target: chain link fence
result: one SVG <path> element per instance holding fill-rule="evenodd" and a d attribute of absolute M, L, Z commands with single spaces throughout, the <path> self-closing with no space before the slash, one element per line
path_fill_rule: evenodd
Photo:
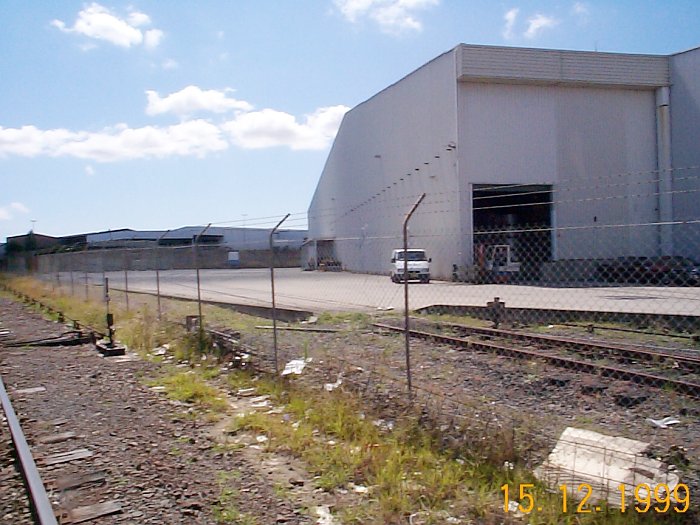
<path fill-rule="evenodd" d="M 350 388 L 387 412 L 387 421 L 410 407 L 453 448 L 475 452 L 506 469 L 519 461 L 552 486 L 590 484 L 598 496 L 619 507 L 622 498 L 641 494 L 657 506 L 671 498 L 674 508 L 685 507 L 686 494 L 700 491 L 700 264 L 700 217 L 696 207 L 698 168 L 677 172 L 676 189 L 670 196 L 679 211 L 676 220 L 661 216 L 657 205 L 662 174 L 655 172 L 622 178 L 613 176 L 591 182 L 581 198 L 571 186 L 564 193 L 544 185 L 473 186 L 466 195 L 420 193 L 383 198 L 356 210 L 328 210 L 309 218 L 309 237 L 300 250 L 274 244 L 246 250 L 213 244 L 85 247 L 82 251 L 36 255 L 36 273 L 74 296 L 100 298 L 107 278 L 113 298 L 134 309 L 143 297 L 157 297 L 157 315 L 168 316 L 167 298 L 219 304 L 274 321 L 240 336 L 255 352 L 258 366 L 278 372 L 293 360 L 305 360 L 303 379 L 323 389 Z M 469 199 L 469 216 L 455 216 L 454 206 Z M 201 315 L 192 301 L 188 315 Z M 408 235 L 404 251 L 403 224 Z"/>

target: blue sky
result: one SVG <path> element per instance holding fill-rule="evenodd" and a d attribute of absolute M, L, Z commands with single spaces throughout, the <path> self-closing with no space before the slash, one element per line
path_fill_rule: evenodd
<path fill-rule="evenodd" d="M 269 226 L 286 213 L 292 213 L 288 227 L 305 227 L 305 214 L 334 136 L 344 112 L 459 43 L 660 54 L 668 54 L 700 46 L 700 4 L 697 0 L 637 1 L 265 0 L 87 2 L 3 0 L 0 6 L 0 238 L 28 232 L 34 222 L 37 233 L 57 235 L 121 228 L 162 229 L 213 222 L 234 226 Z"/>

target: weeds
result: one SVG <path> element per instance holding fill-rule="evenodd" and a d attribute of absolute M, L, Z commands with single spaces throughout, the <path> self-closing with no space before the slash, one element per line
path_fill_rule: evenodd
<path fill-rule="evenodd" d="M 235 472 L 219 472 L 218 477 L 220 491 L 217 502 L 213 506 L 213 511 L 214 517 L 220 524 L 243 525 L 258 525 L 259 523 L 256 518 L 238 509 L 239 492 L 229 486 L 231 481 L 240 477 L 240 474 Z"/>
<path fill-rule="evenodd" d="M 221 413 L 226 411 L 228 404 L 219 391 L 206 383 L 200 374 L 190 370 L 182 372 L 178 370 L 159 377 L 148 382 L 149 386 L 164 386 L 167 394 L 170 399 L 191 404 L 208 412 Z"/>
<path fill-rule="evenodd" d="M 362 523 L 393 523 L 418 510 L 444 510 L 447 504 L 460 496 L 471 482 L 473 471 L 466 463 L 457 461 L 440 452 L 433 437 L 420 428 L 417 420 L 409 418 L 393 431 L 383 431 L 373 422 L 373 418 L 362 409 L 361 401 L 353 396 L 336 392 L 319 395 L 300 390 L 294 385 L 289 385 L 282 391 L 272 382 L 262 379 L 253 382 L 250 374 L 233 373 L 229 382 L 239 388 L 254 385 L 259 393 L 266 390 L 278 404 L 283 404 L 286 415 L 253 413 L 235 419 L 229 428 L 230 432 L 248 430 L 268 435 L 270 449 L 288 452 L 304 460 L 318 487 L 327 491 L 344 487 L 351 483 L 371 486 L 372 498 L 363 511 L 355 509 L 352 516 L 363 516 Z"/>
<path fill-rule="evenodd" d="M 467 444 L 458 449 L 445 447 L 445 436 L 428 422 L 410 414 L 402 417 L 391 430 L 375 424 L 375 418 L 361 399 L 343 392 L 312 392 L 295 383 L 268 379 L 239 370 L 222 379 L 218 368 L 199 367 L 195 370 L 170 369 L 148 384 L 164 386 L 170 398 L 193 406 L 209 415 L 227 412 L 228 403 L 220 391 L 206 383 L 214 379 L 232 390 L 255 387 L 257 394 L 268 394 L 283 413 L 253 413 L 234 419 L 229 428 L 230 432 L 247 430 L 265 434 L 268 438 L 268 449 L 291 454 L 303 460 L 319 488 L 328 491 L 348 488 L 351 483 L 366 486 L 370 493 L 359 505 L 337 509 L 337 515 L 346 523 L 378 524 L 408 522 L 410 516 L 419 516 L 422 523 L 445 523 L 450 516 L 486 524 L 506 523 L 569 524 L 584 525 L 636 523 L 688 523 L 686 516 L 670 514 L 650 517 L 610 510 L 591 514 L 562 514 L 559 494 L 552 494 L 517 463 L 527 440 L 510 429 L 478 427 L 463 430 Z M 144 298 L 139 311 L 116 311 L 121 337 L 134 348 L 147 351 L 167 341 L 178 360 L 200 360 L 198 334 L 186 334 L 183 329 L 159 323 L 153 313 L 152 300 Z M 14 279 L 11 285 L 45 302 L 73 317 L 97 327 L 103 322 L 104 304 L 67 297 L 53 297 L 47 287 L 29 279 Z M 236 472 L 219 475 L 220 494 L 212 509 L 218 523 L 256 525 L 256 519 L 238 508 L 239 495 L 231 485 Z M 538 504 L 537 511 L 520 518 L 507 511 L 501 487 L 507 483 L 511 488 L 510 501 L 519 502 L 517 487 L 524 483 L 533 483 L 532 493 Z M 205 306 L 207 321 L 250 332 L 261 321 L 220 307 Z M 354 330 L 365 328 L 372 318 L 363 314 L 321 314 L 318 323 L 339 325 Z M 167 301 L 171 315 L 183 318 L 190 307 L 181 301 Z M 301 342 L 305 358 L 313 340 Z M 284 486 L 277 486 L 275 491 L 279 497 L 286 497 Z M 175 445 L 169 452 L 177 456 L 182 452 Z M 197 411 L 180 417 L 199 417 Z M 537 434 L 530 430 L 528 440 Z"/>
<path fill-rule="evenodd" d="M 372 321 L 371 316 L 358 312 L 347 313 L 341 312 L 323 312 L 318 317 L 318 324 L 321 325 L 341 326 L 346 328 L 355 330 L 356 329 L 366 328 Z"/>

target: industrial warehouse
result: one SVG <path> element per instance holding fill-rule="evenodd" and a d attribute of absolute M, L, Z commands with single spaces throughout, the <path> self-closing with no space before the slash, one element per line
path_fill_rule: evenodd
<path fill-rule="evenodd" d="M 592 279 L 600 266 L 618 258 L 657 257 L 698 259 L 700 248 L 700 208 L 697 204 L 700 169 L 700 48 L 668 56 L 457 45 L 345 114 L 308 211 L 309 237 L 303 258 L 309 261 L 330 260 L 350 271 L 388 274 L 392 249 L 401 248 L 403 219 L 421 194 L 427 195 L 410 221 L 410 248 L 426 250 L 434 278 L 465 278 L 496 246 L 505 248 L 502 256 L 515 261 L 523 277 L 541 281 L 554 276 L 561 280 Z"/>

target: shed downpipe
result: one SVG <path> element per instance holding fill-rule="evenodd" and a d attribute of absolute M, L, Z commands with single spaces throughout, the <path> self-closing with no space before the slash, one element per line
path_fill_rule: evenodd
<path fill-rule="evenodd" d="M 673 235 L 671 223 L 673 219 L 673 174 L 671 148 L 670 95 L 669 87 L 661 87 L 656 90 L 657 149 L 657 158 L 658 180 L 657 186 L 658 202 L 659 238 L 659 251 L 661 255 L 673 255 Z"/>

